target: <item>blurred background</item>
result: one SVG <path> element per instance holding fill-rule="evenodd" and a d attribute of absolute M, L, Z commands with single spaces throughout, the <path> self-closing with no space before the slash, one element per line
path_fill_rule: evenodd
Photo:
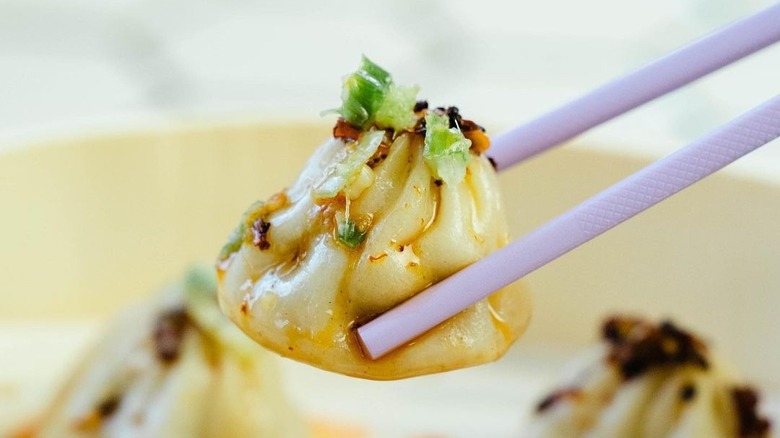
<path fill-rule="evenodd" d="M 774 3 L 770 0 L 661 0 L 650 2 L 626 2 L 621 0 L 509 2 L 498 0 L 465 0 L 370 2 L 354 0 L 281 2 L 241 0 L 72 0 L 3 0 L 0 4 L 0 148 L 61 130 L 105 127 L 183 117 L 248 115 L 265 119 L 314 120 L 320 111 L 338 105 L 339 77 L 353 69 L 362 52 L 393 72 L 399 82 L 421 84 L 422 94 L 438 104 L 458 104 L 465 113 L 493 128 L 516 124 L 645 63 L 731 21 Z M 780 47 L 771 48 L 594 132 L 588 138 L 602 144 L 630 144 L 633 150 L 650 154 L 676 146 L 776 93 L 780 59 Z M 751 171 L 772 174 L 774 169 L 758 163 Z"/>
<path fill-rule="evenodd" d="M 0 0 L 0 159 L 48 141 L 198 124 L 243 123 L 333 123 L 320 117 L 319 111 L 339 106 L 340 77 L 354 69 L 363 53 L 390 71 L 399 83 L 417 83 L 433 105 L 453 105 L 494 133 L 539 114 L 728 23 L 776 2 L 769 0 L 657 0 L 653 2 L 550 0 L 532 2 L 447 0 L 375 2 L 351 0 L 321 1 L 183 0 Z M 778 281 L 776 262 L 780 248 L 761 246 L 763 237 L 777 243 L 776 227 L 766 225 L 780 207 L 779 192 L 753 183 L 780 185 L 780 146 L 777 141 L 728 168 L 740 181 L 721 180 L 670 201 L 671 208 L 683 212 L 694 198 L 707 208 L 675 223 L 694 246 L 649 234 L 646 240 L 628 240 L 668 218 L 661 207 L 637 226 L 601 239 L 535 277 L 540 283 L 555 282 L 579 297 L 580 289 L 596 293 L 618 275 L 637 282 L 636 294 L 624 300 L 634 308 L 650 309 L 654 317 L 701 306 L 700 294 L 721 280 L 715 277 L 688 295 L 673 286 L 699 268 L 755 276 L 759 285 Z M 99 184 L 121 188 L 137 177 L 147 192 L 165 192 L 147 203 L 92 210 L 48 221 L 56 212 L 74 209 L 57 203 L 59 191 L 39 192 L 50 202 L 33 204 L 42 222 L 0 232 L 0 261 L 15 260 L 30 234 L 37 241 L 60 238 L 57 257 L 83 257 L 81 272 L 52 264 L 45 273 L 63 276 L 53 281 L 31 266 L 13 273 L 0 262 L 0 275 L 21 279 L 39 277 L 42 284 L 57 281 L 90 292 L 90 306 L 114 310 L 130 301 L 130 294 L 118 301 L 94 284 L 109 284 L 130 269 L 147 269 L 153 273 L 135 283 L 116 286 L 141 295 L 174 277 L 189 261 L 163 267 L 175 248 L 183 253 L 212 254 L 217 240 L 178 244 L 180 237 L 167 229 L 155 229 L 154 211 L 188 219 L 192 212 L 216 211 L 215 205 L 204 203 L 193 188 L 186 198 L 177 195 L 191 184 L 216 198 L 207 178 L 214 148 L 194 132 L 185 138 L 196 146 L 186 150 L 176 143 L 139 177 L 110 168 L 88 175 L 96 184 L 64 188 L 62 199 L 93 200 L 108 196 Z M 590 155 L 568 155 L 529 165 L 528 185 L 519 186 L 508 204 L 522 207 L 548 202 L 551 210 L 510 212 L 510 224 L 524 230 L 619 178 L 643 159 L 660 157 L 780 92 L 780 46 L 774 46 L 582 136 L 573 149 L 607 154 L 615 160 L 614 172 Z M 481 420 L 504 432 L 517 429 L 516 413 L 545 387 L 538 373 L 547 356 L 520 350 L 530 362 L 503 361 L 486 367 L 385 386 L 348 386 L 336 377 L 293 367 L 291 384 L 308 410 L 328 408 L 331 415 L 356 415 L 367 423 L 393 425 L 386 411 L 425 424 L 448 424 L 453 436 L 474 436 L 484 430 L 468 424 L 469 415 L 491 402 L 497 406 Z M 54 339 L 51 326 L 0 319 L 0 422 L 40 402 L 9 383 L 21 375 L 40 390 L 59 380 L 74 351 L 95 338 L 96 322 L 75 322 L 59 318 Z M 777 374 L 743 337 L 780 330 L 780 320 L 770 314 L 778 295 L 763 289 L 760 302 L 745 305 L 741 280 L 736 274 L 711 297 L 726 304 L 690 315 L 696 326 L 714 335 L 749 377 L 780 389 Z M 583 314 L 581 303 L 564 295 L 538 295 L 537 317 L 525 343 L 538 346 L 550 340 L 578 347 L 595 338 L 595 324 L 604 314 Z M 111 232 L 109 215 L 127 214 L 145 235 L 122 234 L 123 244 L 155 248 L 144 266 L 110 245 L 81 249 L 85 237 Z M 746 229 L 717 240 L 706 215 L 719 213 L 722 192 L 753 195 L 730 203 L 717 223 Z M 50 159 L 52 185 L 91 165 L 62 155 Z M 241 210 L 253 199 L 226 200 L 215 239 L 221 239 Z M 618 269 L 562 279 L 556 272 L 580 272 L 595 251 Z M 19 201 L 21 175 L 4 174 L 0 165 L 0 200 Z M 169 182 L 178 172 L 198 178 L 158 191 L 155 178 L 165 172 Z M 462 416 L 423 409 L 444 400 L 459 399 Z M 260 187 L 285 175 L 288 169 L 274 169 L 267 175 L 242 175 Z M 117 258 L 112 270 L 93 272 L 86 265 L 110 257 Z M 690 266 L 673 262 L 704 251 L 713 257 Z M 663 273 L 631 261 L 644 257 L 671 269 Z M 178 168 L 192 150 L 198 172 Z M 207 214 L 195 214 L 191 222 L 215 230 Z M 547 175 L 549 183 L 540 190 L 529 175 Z M 570 169 L 599 169 L 592 174 L 567 176 Z M 327 131 L 309 129 L 302 137 L 321 138 Z M 132 154 L 127 169 L 148 163 Z M 742 216 L 748 210 L 762 213 L 753 223 Z M 769 361 L 780 359 L 780 349 L 768 349 Z M 30 356 L 36 360 L 36 379 L 30 379 Z M 522 388 L 503 398 L 495 396 L 508 388 Z M 46 296 L 48 312 L 61 304 Z M 360 406 L 374 406 L 372 413 L 356 414 Z M 727 255 L 730 246 L 750 249 Z M 57 298 L 66 304 L 73 299 L 61 292 Z M 418 391 L 414 403 L 407 399 L 409 391 Z M 621 305 L 625 296 L 608 297 Z M 750 311 L 760 315 L 749 325 Z M 242 146 L 256 147 L 256 138 Z M 23 397 L 22 405 L 7 402 Z M 28 296 L 16 291 L 18 302 Z"/>

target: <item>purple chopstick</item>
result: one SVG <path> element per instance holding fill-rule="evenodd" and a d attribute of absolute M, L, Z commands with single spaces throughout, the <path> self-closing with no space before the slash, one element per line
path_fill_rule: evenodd
<path fill-rule="evenodd" d="M 408 342 L 503 287 L 511 283 L 707 176 L 739 158 L 780 136 L 780 95 L 674 153 L 650 165 L 584 202 L 518 240 L 512 242 L 478 262 L 465 268 L 356 330 L 367 353 L 373 358 L 377 358 Z"/>
<path fill-rule="evenodd" d="M 780 2 L 751 16 L 736 22 L 627 75 L 600 87 L 585 95 L 531 121 L 494 137 L 489 154 L 495 161 L 498 170 L 503 170 L 574 137 L 598 125 L 753 53 L 780 40 Z"/>

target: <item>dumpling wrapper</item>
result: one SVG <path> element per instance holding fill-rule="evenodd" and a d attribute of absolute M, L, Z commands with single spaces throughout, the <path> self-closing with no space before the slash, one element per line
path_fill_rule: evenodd
<path fill-rule="evenodd" d="M 257 436 L 299 438 L 307 436 L 306 423 L 283 396 L 274 357 L 250 341 L 221 314 L 216 302 L 216 286 L 210 271 L 192 271 L 185 282 L 168 288 L 153 300 L 120 315 L 107 333 L 60 390 L 47 410 L 31 427 L 17 436 L 41 438 L 134 437 L 179 437 L 224 438 Z"/>
<path fill-rule="evenodd" d="M 252 227 L 252 218 L 262 217 L 267 226 L 265 250 L 246 238 L 240 248 L 218 263 L 220 302 L 224 311 L 241 329 L 260 344 L 284 356 L 341 374 L 370 379 L 398 379 L 476 365 L 498 359 L 523 332 L 530 318 L 530 296 L 518 285 L 508 286 L 380 360 L 372 361 L 363 355 L 353 333 L 354 326 L 388 310 L 428 287 L 507 244 L 508 236 L 499 187 L 493 167 L 485 157 L 471 152 L 464 181 L 450 185 L 436 179 L 423 158 L 424 135 L 406 132 L 384 143 L 377 163 L 364 167 L 343 191 L 347 194 L 333 199 L 316 199 L 315 189 L 333 164 L 342 158 L 346 144 L 340 139 L 330 139 L 317 150 L 293 185 L 264 205 L 247 213 L 246 227 Z M 364 241 L 354 250 L 339 242 L 337 235 L 338 221 L 346 215 L 368 230 Z"/>

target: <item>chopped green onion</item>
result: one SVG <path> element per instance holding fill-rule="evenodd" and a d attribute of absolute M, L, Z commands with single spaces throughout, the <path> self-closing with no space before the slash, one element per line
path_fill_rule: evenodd
<path fill-rule="evenodd" d="M 216 278 L 212 269 L 204 266 L 192 266 L 186 273 L 184 279 L 185 296 L 190 300 L 204 298 L 211 300 L 216 300 L 217 288 Z"/>
<path fill-rule="evenodd" d="M 362 167 L 376 152 L 384 138 L 385 131 L 369 131 L 362 134 L 352 150 L 347 150 L 346 155 L 341 161 L 330 166 L 325 172 L 326 176 L 315 188 L 314 193 L 315 198 L 320 199 L 327 199 L 335 197 L 341 191 L 359 174 Z"/>
<path fill-rule="evenodd" d="M 383 102 L 377 111 L 375 117 L 376 126 L 393 128 L 396 132 L 412 128 L 417 123 L 417 118 L 414 113 L 414 108 L 419 87 L 415 86 L 405 87 L 391 84 Z"/>
<path fill-rule="evenodd" d="M 191 291 L 200 293 L 203 292 L 210 294 L 215 294 L 217 287 L 216 278 L 212 269 L 204 266 L 192 266 L 185 274 L 185 288 Z"/>
<path fill-rule="evenodd" d="M 355 222 L 348 218 L 337 222 L 337 236 L 339 241 L 350 249 L 354 249 L 362 243 L 366 236 L 367 232 L 360 230 Z"/>
<path fill-rule="evenodd" d="M 245 224 L 243 219 L 239 225 L 235 227 L 228 237 L 227 242 L 223 246 L 221 250 L 218 258 L 220 261 L 225 260 L 232 254 L 238 251 L 243 243 L 244 238 L 245 234 Z"/>
<path fill-rule="evenodd" d="M 336 110 L 349 123 L 362 129 L 367 129 L 372 123 L 376 123 L 379 128 L 392 128 L 396 130 L 408 129 L 414 125 L 414 105 L 418 87 L 395 87 L 389 73 L 363 56 L 359 67 L 356 71 L 345 78 L 342 90 L 342 107 Z"/>
<path fill-rule="evenodd" d="M 426 132 L 423 156 L 436 177 L 442 179 L 446 184 L 453 185 L 459 183 L 465 177 L 466 169 L 469 159 L 469 150 L 471 143 L 458 128 L 449 128 L 449 119 L 446 115 L 438 114 L 433 111 L 429 111 L 426 116 Z"/>
<path fill-rule="evenodd" d="M 369 60 L 364 54 L 361 58 L 361 64 L 358 72 L 360 72 L 366 76 L 372 78 L 384 86 L 387 86 L 392 83 L 392 78 L 389 72 L 388 72 L 381 67 Z"/>
<path fill-rule="evenodd" d="M 228 237 L 227 241 L 223 246 L 220 252 L 218 259 L 220 261 L 226 260 L 230 255 L 238 251 L 241 247 L 247 235 L 247 223 L 251 218 L 253 222 L 254 220 L 253 216 L 266 204 L 262 201 L 255 201 L 243 214 L 240 222 L 233 230 Z"/>

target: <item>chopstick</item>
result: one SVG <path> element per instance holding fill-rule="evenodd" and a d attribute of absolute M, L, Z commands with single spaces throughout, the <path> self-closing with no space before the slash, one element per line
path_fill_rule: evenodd
<path fill-rule="evenodd" d="M 446 279 L 357 329 L 357 336 L 369 356 L 375 359 L 404 344 L 510 283 L 522 277 L 699 180 L 780 135 L 778 97 L 681 150 L 649 166 L 527 235 Z M 494 138 L 490 156 L 500 171 L 553 147 L 623 113 L 663 95 L 780 40 L 780 2 L 751 16 L 730 25 L 552 111 Z M 695 162 L 718 152 L 729 153 L 700 163 Z M 746 133 L 753 125 L 760 126 L 762 130 Z"/>
<path fill-rule="evenodd" d="M 578 98 L 535 119 L 494 137 L 489 155 L 495 163 L 498 171 L 503 170 L 572 138 L 596 126 L 751 54 L 780 40 L 780 2 L 708 35 L 629 74 L 606 84 Z"/>
<path fill-rule="evenodd" d="M 417 337 L 501 288 L 513 282 L 636 215 L 780 136 L 780 94 L 758 107 L 672 154 L 655 162 L 582 203 L 518 240 L 512 242 L 481 260 L 465 268 L 357 329 L 357 335 L 365 351 L 371 358 L 376 359 Z"/>

